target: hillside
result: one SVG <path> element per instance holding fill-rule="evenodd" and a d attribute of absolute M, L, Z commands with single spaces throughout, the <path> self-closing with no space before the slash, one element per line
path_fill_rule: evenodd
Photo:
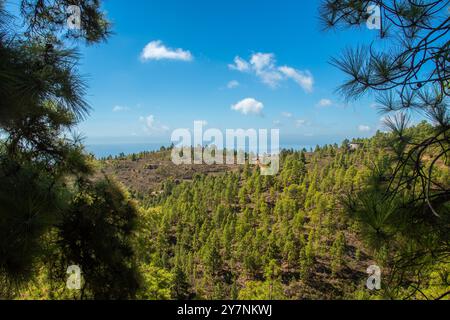
<path fill-rule="evenodd" d="M 370 194 L 386 185 L 390 178 L 389 160 L 395 158 L 391 134 L 379 133 L 372 138 L 356 140 L 360 147 L 355 150 L 349 147 L 349 140 L 339 145 L 327 145 L 315 148 L 314 152 L 283 150 L 280 155 L 280 172 L 275 176 L 261 176 L 258 167 L 247 164 L 243 166 L 206 165 L 176 166 L 170 162 L 170 150 L 148 153 L 101 161 L 102 171 L 115 177 L 131 190 L 141 205 L 138 253 L 148 271 L 167 275 L 171 293 L 161 298 L 230 299 L 331 299 L 381 297 L 379 292 L 366 289 L 367 268 L 374 264 L 383 269 L 385 279 L 391 276 L 396 257 L 412 233 L 397 222 L 395 215 L 388 219 L 392 210 L 408 213 L 400 202 L 394 209 L 391 202 L 376 197 L 371 200 Z M 433 283 L 432 287 L 424 286 L 433 294 L 447 287 L 433 279 L 434 269 L 442 270 L 443 266 L 436 264 L 425 270 L 423 281 Z M 360 200 L 369 205 L 373 201 L 374 208 L 363 209 L 359 216 L 348 212 L 344 205 L 351 197 L 355 204 Z M 448 183 L 449 169 L 445 162 L 440 160 L 436 162 L 436 179 L 442 184 Z M 426 137 L 432 127 L 424 122 L 408 130 L 417 137 Z M 425 166 L 429 163 L 433 148 L 420 155 Z M 147 283 L 161 285 L 161 277 L 148 276 Z M 408 292 L 408 286 L 397 293 L 382 293 L 394 298 Z M 415 278 L 412 272 L 407 278 Z"/>
<path fill-rule="evenodd" d="M 230 171 L 235 171 L 240 168 L 236 165 L 174 165 L 170 159 L 170 155 L 171 151 L 161 147 L 161 150 L 156 152 L 147 152 L 112 158 L 103 159 L 100 163 L 100 173 L 113 176 L 127 187 L 131 191 L 141 197 L 158 194 L 162 189 L 163 183 L 169 179 L 176 181 L 191 181 L 196 174 L 214 175 Z"/>
<path fill-rule="evenodd" d="M 176 268 L 186 282 L 185 296 L 199 298 L 248 298 L 260 294 L 268 294 L 266 288 L 272 288 L 270 295 L 292 299 L 331 298 L 344 298 L 359 288 L 363 290 L 367 276 L 365 270 L 374 262 L 352 228 L 353 223 L 346 218 L 339 203 L 339 196 L 362 182 L 362 171 L 357 171 L 369 158 L 365 150 L 351 151 L 346 147 L 327 146 L 312 153 L 284 150 L 281 155 L 281 171 L 276 177 L 264 177 L 259 174 L 259 169 L 253 166 L 210 166 L 204 165 L 176 166 L 170 162 L 170 151 L 163 151 L 130 156 L 119 159 L 102 161 L 102 171 L 111 174 L 142 198 L 142 202 L 147 204 L 144 213 L 152 222 L 146 226 L 148 243 L 144 244 L 147 260 L 159 268 L 169 271 Z"/>
<path fill-rule="evenodd" d="M 69 214 L 61 223 L 62 232 L 45 235 L 54 243 L 64 243 L 64 252 L 49 246 L 47 255 L 54 258 L 38 260 L 31 285 L 14 292 L 14 296 L 26 299 L 81 299 L 83 293 L 65 290 L 64 274 L 52 273 L 52 261 L 65 265 L 72 261 L 81 262 L 86 283 L 97 288 L 105 281 L 101 271 L 107 263 L 113 266 L 120 262 L 126 273 L 116 273 L 113 268 L 114 282 L 136 280 L 136 299 L 366 299 L 440 298 L 450 290 L 450 269 L 446 260 L 448 202 L 436 201 L 433 205 L 444 218 L 434 216 L 427 205 L 411 203 L 411 198 L 417 194 L 412 187 L 404 188 L 395 198 L 385 197 L 384 190 L 391 182 L 395 143 L 393 134 L 378 132 L 373 138 L 354 140 L 361 146 L 354 151 L 346 140 L 340 145 L 317 146 L 313 152 L 285 150 L 280 153 L 280 172 L 274 176 L 262 176 L 258 167 L 248 164 L 240 166 L 208 165 L 176 166 L 170 160 L 170 149 L 91 161 L 97 170 L 95 178 L 80 181 L 89 187 L 72 200 Z M 442 159 L 436 162 L 432 181 L 447 188 L 450 177 L 449 163 Z M 381 268 L 382 291 L 367 290 L 367 268 L 374 265 Z M 432 126 L 422 123 L 407 130 L 420 139 L 430 134 Z M 420 155 L 423 168 L 429 167 L 433 147 Z M 105 241 L 99 240 L 106 233 L 120 234 Z M 434 251 L 430 254 L 422 249 L 431 247 Z M 80 214 L 79 207 L 86 208 L 86 214 Z M 120 294 L 122 288 L 118 285 L 114 288 Z M 100 290 L 97 297 L 106 297 Z"/>

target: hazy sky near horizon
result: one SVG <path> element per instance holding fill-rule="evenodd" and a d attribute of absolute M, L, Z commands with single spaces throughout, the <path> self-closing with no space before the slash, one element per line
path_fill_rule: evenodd
<path fill-rule="evenodd" d="M 380 126 L 380 117 L 369 96 L 347 106 L 334 91 L 346 76 L 329 63 L 331 57 L 339 55 L 346 48 L 375 40 L 376 32 L 363 27 L 358 30 L 322 31 L 318 18 L 318 1 L 274 0 L 150 0 L 128 1 L 106 0 L 103 6 L 113 24 L 114 33 L 106 43 L 81 48 L 82 56 L 80 70 L 86 77 L 89 88 L 87 98 L 93 109 L 89 118 L 79 125 L 79 130 L 86 138 L 88 143 L 147 142 L 168 143 L 171 132 L 177 128 L 193 128 L 193 120 L 203 120 L 208 128 L 279 128 L 282 142 L 306 145 L 337 142 L 347 137 L 364 137 L 372 135 Z"/>

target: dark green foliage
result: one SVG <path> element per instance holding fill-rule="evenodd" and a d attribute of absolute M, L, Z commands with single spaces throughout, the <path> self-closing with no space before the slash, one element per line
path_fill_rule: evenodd
<path fill-rule="evenodd" d="M 132 246 L 130 241 L 135 225 L 137 216 L 135 203 L 119 185 L 113 181 L 107 179 L 94 183 L 87 182 L 80 186 L 80 190 L 71 203 L 69 209 L 64 212 L 62 221 L 58 228 L 58 242 L 67 265 L 79 265 L 82 270 L 85 284 L 82 290 L 84 297 L 99 299 L 124 299 L 133 298 L 139 287 L 139 280 Z"/>
<path fill-rule="evenodd" d="M 174 283 L 173 288 L 172 295 L 174 299 L 183 300 L 189 299 L 191 294 L 189 291 L 190 286 L 188 282 L 185 274 L 181 268 L 180 267 L 176 267 L 174 271 Z"/>
<path fill-rule="evenodd" d="M 111 298 L 122 299 L 134 297 L 138 287 L 138 279 L 131 242 L 137 210 L 126 192 L 116 184 L 109 180 L 93 182 L 93 159 L 86 155 L 78 137 L 70 137 L 71 130 L 87 114 L 89 107 L 84 98 L 86 86 L 77 72 L 78 54 L 67 46 L 66 38 L 83 39 L 88 43 L 95 43 L 106 39 L 109 32 L 109 25 L 100 9 L 100 2 L 95 0 L 21 1 L 21 21 L 15 21 L 4 13 L 4 1 L 0 0 L 0 132 L 2 139 L 0 143 L 0 297 L 17 297 L 32 283 L 44 282 L 42 287 L 30 295 L 44 296 L 50 285 L 50 298 L 68 297 L 63 290 L 67 276 L 65 272 L 69 265 L 76 264 L 82 268 L 85 282 L 79 298 Z M 69 15 L 65 8 L 69 5 L 79 5 L 82 10 L 82 30 L 65 32 Z M 24 22 L 25 32 L 15 30 L 14 23 Z"/>
<path fill-rule="evenodd" d="M 49 228 L 57 219 L 63 208 L 61 201 L 61 195 L 51 187 L 53 180 L 51 176 L 45 174 L 40 168 L 31 165 L 21 166 L 17 163 L 9 160 L 1 155 L 0 160 L 0 175 L 1 179 L 0 190 L 0 272 L 6 274 L 8 278 L 18 282 L 28 280 L 32 276 L 34 259 L 43 251 L 42 237 Z"/>

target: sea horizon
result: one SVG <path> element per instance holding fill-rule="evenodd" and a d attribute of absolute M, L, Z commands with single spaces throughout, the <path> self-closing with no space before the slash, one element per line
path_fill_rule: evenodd
<path fill-rule="evenodd" d="M 121 154 L 129 155 L 134 153 L 147 152 L 157 151 L 164 147 L 170 147 L 170 143 L 155 143 L 157 142 L 149 143 L 145 143 L 138 142 L 134 143 L 96 143 L 86 144 L 85 147 L 86 151 L 92 154 L 97 158 L 105 158 L 109 156 L 115 157 Z M 279 150 L 288 149 L 300 150 L 305 149 L 309 151 L 311 148 L 315 148 L 315 145 L 289 144 L 281 144 Z"/>

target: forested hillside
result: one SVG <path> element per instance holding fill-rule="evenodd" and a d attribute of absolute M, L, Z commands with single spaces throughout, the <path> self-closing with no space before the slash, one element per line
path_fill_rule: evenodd
<path fill-rule="evenodd" d="M 370 264 L 365 251 L 356 236 L 355 222 L 346 217 L 339 202 L 340 196 L 361 186 L 367 173 L 362 166 L 369 164 L 369 152 L 362 149 L 354 152 L 349 151 L 346 147 L 328 146 L 306 156 L 304 151 L 285 150 L 282 154 L 282 170 L 278 176 L 261 176 L 258 167 L 246 165 L 238 172 L 215 176 L 197 175 L 193 181 L 176 184 L 171 180 L 166 183 L 163 194 L 142 212 L 149 221 L 146 229 L 148 246 L 142 253 L 155 267 L 172 270 L 175 275 L 176 294 L 178 298 L 195 297 L 199 298 L 260 299 L 342 298 L 359 287 L 363 288 L 365 281 L 365 270 Z M 376 152 L 371 155 L 377 158 L 384 156 Z M 368 141 L 367 148 L 374 150 Z"/>
<path fill-rule="evenodd" d="M 353 150 L 345 140 L 341 145 L 318 146 L 313 152 L 305 150 L 282 150 L 281 155 L 281 170 L 277 176 L 261 176 L 257 166 L 248 165 L 209 172 L 201 165 L 194 166 L 195 175 L 186 177 L 182 171 L 163 171 L 171 167 L 168 149 L 94 161 L 98 172 L 110 172 L 105 182 L 96 183 L 96 192 L 104 194 L 96 206 L 105 210 L 112 205 L 122 210 L 124 215 L 137 211 L 131 239 L 132 257 L 124 253 L 139 272 L 139 282 L 136 297 L 143 299 L 331 299 L 436 298 L 450 289 L 449 282 L 450 267 L 446 260 L 426 259 L 415 265 L 399 266 L 397 259 L 409 249 L 418 250 L 417 241 L 431 250 L 449 235 L 426 232 L 419 237 L 416 233 L 430 228 L 425 224 L 402 225 L 397 215 L 404 216 L 402 200 L 396 199 L 396 208 L 373 195 L 372 184 L 380 188 L 388 183 L 395 157 L 393 150 L 393 134 L 379 132 L 373 138 L 356 140 L 360 147 Z M 82 298 L 81 293 L 67 290 L 62 275 L 55 274 L 53 262 L 43 259 L 37 265 L 32 280 L 13 295 L 22 298 Z M 382 290 L 372 292 L 366 288 L 366 269 L 371 265 L 379 265 L 382 271 Z M 159 167 L 158 174 L 169 176 L 158 185 L 150 184 L 148 190 L 143 192 L 141 181 L 127 177 L 138 173 L 149 180 Z M 448 186 L 450 174 L 448 162 L 440 161 L 435 172 L 436 182 Z M 425 122 L 406 130 L 421 139 L 433 132 L 433 127 Z M 97 195 L 82 193 L 73 204 L 74 208 L 88 208 Z M 102 252 L 104 246 L 114 245 L 99 238 L 95 249 L 81 248 L 79 260 L 88 252 Z M 373 199 L 375 206 L 358 213 L 353 206 L 359 201 L 368 204 Z M 61 228 L 63 239 L 70 238 L 74 221 Z M 82 227 L 87 238 L 95 242 L 94 228 Z M 116 176 L 120 178 L 133 195 L 115 182 Z M 111 193 L 111 184 L 122 191 L 120 197 Z M 78 224 L 89 217 L 93 212 L 78 218 Z M 431 154 L 423 154 L 424 168 Z M 99 278 L 95 286 L 101 286 L 107 279 Z M 401 266 L 402 281 L 397 281 L 398 273 Z M 59 252 L 51 248 L 49 252 L 57 257 Z M 449 210 L 447 202 L 439 211 Z M 420 283 L 416 282 L 416 272 L 420 273 Z M 46 237 L 55 237 L 50 232 Z M 122 225 L 118 219 L 115 224 Z"/>
<path fill-rule="evenodd" d="M 395 285 L 387 282 L 391 275 L 392 261 L 400 252 L 389 252 L 401 238 L 389 239 L 388 233 L 377 243 L 373 244 L 373 234 L 392 227 L 388 215 L 393 214 L 381 199 L 378 204 L 383 212 L 373 217 L 374 221 L 366 223 L 372 213 L 368 210 L 363 218 L 351 214 L 346 206 L 347 200 L 360 192 L 367 193 L 376 173 L 387 183 L 390 173 L 390 164 L 394 157 L 391 134 L 378 133 L 375 137 L 358 141 L 361 148 L 352 151 L 347 140 L 340 145 L 328 145 L 316 148 L 314 152 L 285 150 L 281 154 L 282 171 L 276 176 L 261 176 L 257 167 L 248 165 L 221 175 L 198 174 L 186 181 L 178 180 L 175 175 L 163 183 L 161 191 L 142 198 L 140 242 L 138 255 L 149 271 L 146 276 L 149 286 L 161 286 L 154 295 L 146 294 L 146 298 L 255 299 L 284 299 L 400 297 L 412 290 L 406 286 L 398 292 L 370 293 L 365 286 L 367 277 L 366 270 L 371 264 L 379 265 L 384 272 L 385 286 Z M 447 267 L 439 266 L 436 270 L 422 269 L 425 273 L 424 286 L 436 294 L 448 287 L 446 273 Z M 448 163 L 441 162 L 435 176 L 443 185 L 450 182 Z M 424 122 L 408 131 L 419 139 L 431 133 L 433 128 Z M 105 161 L 107 167 L 126 159 Z M 167 274 L 166 283 L 155 275 Z M 164 293 L 158 291 L 165 286 L 172 288 Z M 141 153 L 143 164 L 147 156 Z M 128 157 L 138 161 L 139 156 Z"/>

